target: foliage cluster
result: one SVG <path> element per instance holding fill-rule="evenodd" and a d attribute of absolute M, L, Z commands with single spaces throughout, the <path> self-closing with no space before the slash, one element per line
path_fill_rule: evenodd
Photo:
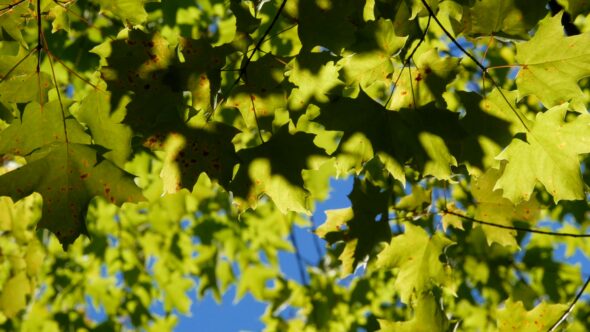
<path fill-rule="evenodd" d="M 179 314 L 190 313 L 190 291 L 219 298 L 232 286 L 240 299 L 247 293 L 269 305 L 261 319 L 270 331 L 448 331 L 544 331 L 550 330 L 589 331 L 590 307 L 578 305 L 590 278 L 584 276 L 578 263 L 590 255 L 588 189 L 590 181 L 590 116 L 586 106 L 590 100 L 590 2 L 583 0 L 532 1 L 520 0 L 173 0 L 0 0 L 0 219 L 0 329 L 32 331 L 143 329 L 157 331 L 174 329 Z M 310 217 L 317 202 L 327 199 L 332 178 L 354 178 L 349 207 L 326 212 L 326 221 L 317 226 Z M 299 253 L 293 229 L 308 228 L 327 243 L 317 266 L 310 265 Z M 297 253 L 301 280 L 283 274 L 279 262 L 280 252 Z M 104 317 L 89 316 L 90 305 L 104 311 Z M 153 310 L 155 303 L 162 303 L 162 314 Z"/>

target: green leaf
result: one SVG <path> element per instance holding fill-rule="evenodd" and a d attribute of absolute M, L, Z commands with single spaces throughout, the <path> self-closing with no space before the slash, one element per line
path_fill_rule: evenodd
<path fill-rule="evenodd" d="M 147 19 L 148 15 L 144 8 L 144 0 L 93 0 L 93 2 L 97 2 L 101 6 L 101 10 L 108 11 L 114 15 L 118 17 L 126 23 L 132 25 L 138 25 L 143 23 Z"/>
<path fill-rule="evenodd" d="M 582 78 L 590 76 L 590 33 L 584 33 L 580 35 L 568 37 L 564 36 L 563 28 L 561 24 L 562 14 L 546 18 L 540 22 L 540 26 L 530 41 L 516 45 L 516 59 L 521 67 L 516 78 L 516 83 L 522 95 L 533 94 L 543 102 L 544 106 L 548 108 L 570 101 L 574 110 L 581 111 L 586 110 L 584 94 L 577 83 Z"/>
<path fill-rule="evenodd" d="M 472 179 L 472 186 L 471 191 L 474 197 L 477 202 L 475 214 L 475 219 L 504 226 L 513 226 L 513 220 L 523 221 L 529 223 L 534 222 L 539 216 L 540 207 L 535 197 L 531 197 L 529 200 L 523 201 L 515 205 L 509 200 L 502 196 L 502 190 L 494 190 L 494 187 L 502 172 L 495 169 L 490 169 L 482 175 Z M 515 230 L 506 229 L 485 225 L 481 225 L 490 246 L 494 241 L 505 246 L 510 246 L 519 247 L 515 238 L 516 234 Z"/>
<path fill-rule="evenodd" d="M 112 203 L 119 204 L 143 199 L 141 192 L 135 185 L 129 175 L 106 160 L 101 160 L 100 156 L 91 146 L 71 143 L 55 143 L 40 149 L 28 157 L 26 165 L 4 175 L 0 176 L 0 195 L 5 195 L 17 200 L 34 192 L 39 192 L 43 197 L 43 213 L 37 227 L 46 228 L 55 234 L 63 245 L 67 247 L 71 243 L 81 234 L 86 234 L 85 217 L 87 208 L 90 201 L 94 196 L 102 196 Z"/>
<path fill-rule="evenodd" d="M 453 281 L 449 266 L 442 263 L 438 257 L 444 254 L 445 249 L 455 243 L 439 233 L 429 236 L 423 228 L 409 224 L 405 224 L 405 230 L 404 234 L 393 237 L 390 243 L 378 256 L 377 264 L 378 268 L 399 269 L 394 286 L 399 293 L 402 302 L 409 304 L 414 295 L 429 291 L 437 286 L 453 289 Z"/>
<path fill-rule="evenodd" d="M 379 322 L 381 329 L 378 331 L 385 332 L 440 332 L 445 332 L 449 327 L 449 321 L 435 297 L 431 293 L 426 293 L 419 296 L 412 307 L 413 307 L 414 315 L 410 321 L 397 322 L 380 319 Z"/>
<path fill-rule="evenodd" d="M 353 207 L 326 211 L 326 222 L 316 229 L 316 234 L 323 238 L 331 244 L 343 241 L 345 245 L 343 250 L 339 257 L 342 262 L 342 276 L 344 277 L 354 272 L 357 266 L 364 261 L 367 257 L 372 258 L 375 247 L 381 242 L 388 242 L 391 236 L 391 232 L 387 215 L 387 209 L 389 201 L 389 193 L 385 191 L 381 192 L 380 188 L 373 185 L 369 182 L 355 178 L 353 190 L 349 195 Z"/>
<path fill-rule="evenodd" d="M 491 35 L 503 37 L 525 39 L 529 38 L 528 32 L 534 27 L 539 20 L 545 16 L 547 12 L 545 3 L 525 0 L 480 0 L 474 2 L 473 6 L 467 7 L 463 16 L 463 22 L 466 26 L 465 33 L 474 36 L 487 36 Z"/>
<path fill-rule="evenodd" d="M 0 296 L 0 309 L 4 315 L 10 318 L 15 316 L 22 310 L 26 308 L 27 304 L 27 297 L 32 293 L 31 284 L 24 271 L 23 271 L 10 278 L 3 286 Z"/>
<path fill-rule="evenodd" d="M 294 84 L 299 88 L 293 90 L 289 99 L 289 104 L 290 108 L 295 110 L 306 109 L 301 105 L 306 105 L 311 101 L 327 102 L 330 94 L 335 94 L 335 90 L 343 84 L 339 79 L 338 66 L 335 64 L 338 59 L 326 52 L 320 53 L 307 53 L 301 54 L 290 63 L 290 68 L 285 74 L 290 82 Z"/>
<path fill-rule="evenodd" d="M 526 134 L 526 141 L 516 138 L 509 145 L 496 159 L 508 161 L 504 170 L 494 189 L 503 189 L 503 196 L 516 203 L 529 199 L 537 181 L 544 185 L 546 190 L 553 196 L 554 201 L 585 199 L 583 182 L 578 155 L 590 152 L 590 114 L 583 114 L 566 118 L 569 105 L 565 104 L 553 108 L 543 113 L 538 113 L 531 132 Z"/>
<path fill-rule="evenodd" d="M 299 38 L 303 45 L 303 50 L 310 50 L 317 46 L 324 47 L 337 54 L 344 48 L 355 42 L 355 30 L 354 19 L 362 20 L 362 15 L 364 3 L 351 0 L 343 0 L 341 1 L 300 1 L 298 11 L 306 14 L 299 17 Z M 354 17 L 355 13 L 359 17 Z"/>
<path fill-rule="evenodd" d="M 123 167 L 131 152 L 131 140 L 132 132 L 130 128 L 120 123 L 124 115 L 119 109 L 115 113 L 111 113 L 110 93 L 97 90 L 90 92 L 81 102 L 79 110 L 79 120 L 87 125 L 93 139 L 94 143 L 100 145 L 109 150 L 104 156 L 115 163 L 118 167 Z"/>
<path fill-rule="evenodd" d="M 40 73 L 32 72 L 17 75 L 17 73 L 13 73 L 6 79 L 0 83 L 0 100 L 11 103 L 24 103 L 36 101 L 44 105 L 48 100 L 47 93 L 53 86 L 53 82 L 51 76 L 43 72 Z"/>
<path fill-rule="evenodd" d="M 389 89 L 391 75 L 394 69 L 393 65 L 392 58 L 405 44 L 407 37 L 400 37 L 396 36 L 392 21 L 380 19 L 373 22 L 369 22 L 359 33 L 358 42 L 350 48 L 351 54 L 344 56 L 337 64 L 342 67 L 341 74 L 346 85 L 346 95 L 352 97 L 358 96 L 359 89 L 361 89 L 375 100 L 386 98 L 385 93 Z"/>
<path fill-rule="evenodd" d="M 576 17 L 580 14 L 588 13 L 590 10 L 590 4 L 588 1 L 584 0 L 557 0 L 558 3 L 564 7 L 564 10 L 570 14 L 572 18 L 572 21 L 574 21 Z"/>
<path fill-rule="evenodd" d="M 0 133 L 0 154 L 4 154 L 8 153 L 16 155 L 25 156 L 37 149 L 53 142 L 66 142 L 66 130 L 68 141 L 73 143 L 90 144 L 90 136 L 84 132 L 83 127 L 65 110 L 63 115 L 60 103 L 57 101 L 52 101 L 46 104 L 42 105 L 35 102 L 30 103 L 26 106 L 21 119 L 15 119 L 13 123 L 6 129 Z M 62 116 L 66 116 L 65 125 L 65 129 Z"/>
<path fill-rule="evenodd" d="M 401 76 L 395 87 L 391 100 L 385 108 L 398 111 L 403 108 L 417 108 L 425 105 L 436 100 L 437 106 L 446 107 L 442 94 L 446 90 L 446 86 L 455 79 L 459 59 L 448 57 L 440 57 L 436 49 L 431 49 L 421 54 L 415 62 L 415 67 L 405 68 L 401 74 Z"/>
<path fill-rule="evenodd" d="M 448 179 L 451 173 L 451 166 L 456 165 L 456 161 L 451 152 L 457 150 L 464 135 L 464 131 L 459 124 L 458 114 L 429 105 L 415 110 L 409 109 L 403 109 L 398 112 L 389 111 L 362 93 L 356 99 L 340 98 L 331 103 L 320 105 L 320 114 L 314 121 L 324 125 L 327 130 L 342 131 L 343 135 L 336 156 L 338 162 L 345 161 L 344 172 L 363 164 L 377 155 L 395 179 L 404 182 L 405 176 L 402 166 L 411 160 L 418 170 L 427 175 L 431 175 L 441 179 Z"/>
<path fill-rule="evenodd" d="M 561 304 L 548 304 L 544 301 L 528 312 L 521 301 L 514 302 L 508 298 L 503 309 L 498 312 L 498 329 L 501 331 L 512 331 L 535 332 L 548 331 L 567 309 L 567 305 Z"/>
<path fill-rule="evenodd" d="M 260 197 L 264 194 L 270 198 L 281 212 L 293 211 L 303 213 L 309 213 L 308 192 L 303 188 L 304 182 L 302 175 L 302 169 L 315 169 L 323 163 L 325 151 L 317 147 L 313 142 L 313 135 L 298 132 L 293 134 L 289 134 L 288 125 L 282 127 L 272 136 L 270 140 L 256 147 L 238 151 L 238 157 L 241 162 L 238 170 L 229 188 L 233 193 L 234 197 L 242 199 L 242 203 L 238 203 L 240 209 L 255 208 Z"/>

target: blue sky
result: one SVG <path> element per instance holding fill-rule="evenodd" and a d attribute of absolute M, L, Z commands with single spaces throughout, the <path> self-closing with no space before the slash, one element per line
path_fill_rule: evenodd
<path fill-rule="evenodd" d="M 235 287 L 232 287 L 223 297 L 221 304 L 217 304 L 209 294 L 199 302 L 195 297 L 196 292 L 192 292 L 192 317 L 181 316 L 175 331 L 186 332 L 190 331 L 217 332 L 260 331 L 265 327 L 258 319 L 264 312 L 266 305 L 253 299 L 250 295 L 246 295 L 240 302 L 234 304 L 235 292 Z M 345 180 L 331 180 L 331 190 L 330 197 L 325 201 L 317 204 L 313 219 L 315 226 L 322 224 L 325 220 L 325 210 L 347 207 L 350 203 L 347 196 L 351 191 L 353 183 L 352 178 Z M 318 253 L 313 241 L 314 234 L 308 229 L 296 228 L 295 233 L 296 240 L 301 254 L 306 260 L 315 264 L 319 259 Z M 297 281 L 301 279 L 295 255 L 290 253 L 281 253 L 280 260 L 282 272 Z M 324 242 L 320 239 L 322 247 Z"/>

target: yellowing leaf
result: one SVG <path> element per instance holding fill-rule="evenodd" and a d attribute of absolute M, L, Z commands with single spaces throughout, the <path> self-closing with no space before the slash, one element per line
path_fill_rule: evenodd
<path fill-rule="evenodd" d="M 549 304 L 542 302 L 533 309 L 528 312 L 521 301 L 515 302 L 507 300 L 503 309 L 498 312 L 498 327 L 499 331 L 511 331 L 534 332 L 546 332 L 556 322 L 567 309 L 567 305 L 561 304 Z"/>
<path fill-rule="evenodd" d="M 426 293 L 419 296 L 418 300 L 414 303 L 413 307 L 414 315 L 411 320 L 407 321 L 397 322 L 379 319 L 379 323 L 381 328 L 379 331 L 384 332 L 445 332 L 449 326 L 449 322 L 436 299 L 432 294 Z"/>
<path fill-rule="evenodd" d="M 3 286 L 0 296 L 0 311 L 9 318 L 14 316 L 26 307 L 27 303 L 27 298 L 32 292 L 29 280 L 27 277 L 25 272 L 21 272 L 8 280 Z"/>
<path fill-rule="evenodd" d="M 529 199 L 537 181 L 544 185 L 555 201 L 584 199 L 584 182 L 582 178 L 578 156 L 585 153 L 590 153 L 590 114 L 583 114 L 566 120 L 568 105 L 557 106 L 543 113 L 538 113 L 531 132 L 526 134 L 526 141 L 516 138 L 496 159 L 508 161 L 506 166 L 494 189 L 503 189 L 503 196 L 516 203 Z"/>
<path fill-rule="evenodd" d="M 530 41 L 516 45 L 517 52 L 516 59 L 521 66 L 516 79 L 517 87 L 523 95 L 533 94 L 540 99 L 547 108 L 551 107 L 570 101 L 574 110 L 581 111 L 585 110 L 584 94 L 578 85 L 579 80 L 590 75 L 590 33 L 585 33 L 580 35 L 568 37 L 564 36 L 563 28 L 561 24 L 562 13 L 553 17 L 549 17 L 541 21 L 539 28 Z"/>

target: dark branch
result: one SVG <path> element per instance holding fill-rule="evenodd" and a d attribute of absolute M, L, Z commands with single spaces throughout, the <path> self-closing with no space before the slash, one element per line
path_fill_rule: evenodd
<path fill-rule="evenodd" d="M 272 20 L 270 24 L 265 31 L 259 40 L 256 44 L 250 55 L 246 58 L 244 63 L 242 67 L 240 68 L 238 77 L 230 86 L 226 95 L 229 95 L 233 89 L 241 80 L 244 76 L 251 61 L 255 54 L 259 51 L 261 46 L 265 41 L 266 38 L 269 34 L 277 21 L 283 10 L 288 0 L 283 0 L 280 6 Z M 209 120 L 219 105 L 223 103 L 227 99 L 225 99 L 215 105 L 215 108 L 208 117 Z"/>
<path fill-rule="evenodd" d="M 427 0 L 421 0 L 423 4 L 426 8 L 429 13 L 434 19 L 437 24 L 443 31 L 447 37 L 451 39 L 452 43 L 464 54 L 472 60 L 482 71 L 483 75 L 487 75 L 487 67 L 486 67 L 463 47 L 442 24 L 426 1 Z M 519 120 L 526 130 L 530 132 L 530 130 L 528 126 L 518 111 L 514 108 L 505 95 L 501 89 L 499 85 L 492 76 L 488 76 L 490 81 L 498 90 L 504 100 Z"/>
<path fill-rule="evenodd" d="M 291 241 L 294 247 L 297 263 L 298 269 L 299 271 L 302 284 L 307 284 L 307 280 L 305 272 L 304 261 L 304 260 L 300 252 L 296 239 L 294 231 L 294 226 L 291 226 L 291 231 L 289 235 Z"/>
<path fill-rule="evenodd" d="M 25 2 L 27 0 L 20 0 L 15 3 L 9 4 L 8 4 L 0 9 L 0 16 L 8 12 L 15 7 Z"/>
<path fill-rule="evenodd" d="M 423 42 L 429 29 L 429 27 L 431 20 L 432 15 L 429 15 L 427 23 L 421 38 L 420 39 L 418 43 L 411 52 L 409 56 L 405 59 L 402 67 L 394 83 L 393 88 L 386 102 L 385 101 L 385 106 L 386 108 L 389 103 L 394 93 L 395 88 L 404 70 L 409 64 L 413 56 L 419 47 Z"/>
<path fill-rule="evenodd" d="M 590 276 L 589 276 L 582 287 L 578 292 L 576 296 L 568 308 L 560 317 L 551 327 L 548 331 L 548 332 L 552 332 L 556 330 L 556 329 L 567 317 L 571 312 L 576 304 L 579 300 L 587 287 L 590 283 Z"/>
<path fill-rule="evenodd" d="M 461 218 L 465 220 L 480 224 L 504 229 L 513 230 L 531 233 L 541 234 L 546 235 L 566 237 L 583 238 L 590 238 L 590 234 L 585 234 L 567 233 L 547 231 L 540 230 L 538 229 L 503 225 L 481 220 L 466 216 L 462 214 L 447 210 L 448 209 L 444 209 L 441 211 L 443 215 L 446 214 L 453 215 Z"/>

